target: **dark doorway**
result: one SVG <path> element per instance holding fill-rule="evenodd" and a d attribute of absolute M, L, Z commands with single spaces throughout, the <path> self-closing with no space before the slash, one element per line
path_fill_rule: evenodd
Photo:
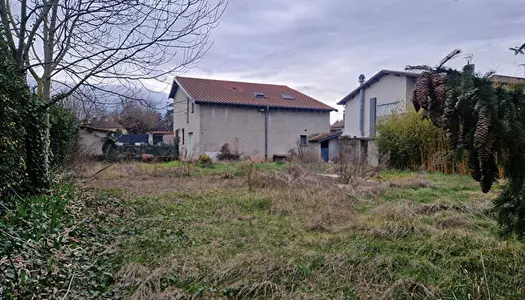
<path fill-rule="evenodd" d="M 327 162 L 329 161 L 329 141 L 327 140 L 328 141 L 321 142 L 321 156 L 324 161 Z"/>

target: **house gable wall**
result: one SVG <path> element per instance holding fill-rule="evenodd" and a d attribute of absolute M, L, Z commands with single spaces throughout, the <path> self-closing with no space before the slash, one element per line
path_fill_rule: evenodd
<path fill-rule="evenodd" d="M 200 104 L 201 127 L 199 152 L 218 152 L 223 144 L 228 143 L 231 151 L 235 151 L 235 145 L 237 144 L 239 153 L 255 157 L 263 158 L 265 154 L 265 112 L 262 108 Z M 328 132 L 330 128 L 329 117 L 329 112 L 305 111 L 297 110 L 271 109 L 268 115 L 268 156 L 270 160 L 274 154 L 287 154 L 289 150 L 297 148 L 297 142 L 301 135 L 308 135 L 323 132 Z"/>
<path fill-rule="evenodd" d="M 377 100 L 377 115 L 381 114 L 380 105 L 398 102 L 397 108 L 404 110 L 407 105 L 407 98 L 409 94 L 406 89 L 409 87 L 406 76 L 398 76 L 389 74 L 382 77 L 376 82 L 364 90 L 365 105 L 364 108 L 364 137 L 370 137 L 370 99 L 375 97 Z M 360 100 L 360 95 L 358 94 L 345 103 L 345 123 L 343 135 L 353 137 L 362 137 L 359 130 Z"/>
<path fill-rule="evenodd" d="M 201 123 L 200 112 L 200 106 L 197 104 L 193 104 L 193 113 L 192 110 L 192 100 L 187 96 L 183 90 L 179 88 L 176 93 L 174 99 L 173 113 L 174 119 L 174 133 L 179 129 L 180 147 L 182 157 L 189 155 L 195 157 L 200 151 L 200 127 Z M 189 135 L 192 134 L 192 149 L 189 149 Z M 184 138 L 182 135 L 183 128 L 184 130 Z"/>

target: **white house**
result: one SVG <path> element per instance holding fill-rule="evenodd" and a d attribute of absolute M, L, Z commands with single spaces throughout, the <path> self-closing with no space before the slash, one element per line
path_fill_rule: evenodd
<path fill-rule="evenodd" d="M 330 112 L 335 109 L 289 87 L 280 85 L 214 80 L 184 77 L 176 77 L 169 96 L 174 102 L 174 132 L 179 139 L 182 153 L 189 157 L 195 157 L 206 152 L 219 152 L 222 145 L 229 144 L 231 152 L 269 159 L 273 157 L 287 155 L 291 149 L 297 149 L 299 143 L 303 147 L 308 147 L 308 136 L 330 131 Z"/>
<path fill-rule="evenodd" d="M 365 81 L 365 75 L 359 77 L 359 86 L 345 97 L 337 103 L 344 106 L 344 125 L 343 136 L 361 138 L 370 138 L 375 136 L 375 127 L 377 118 L 383 116 L 389 115 L 395 110 L 402 112 L 412 106 L 411 101 L 415 82 L 419 73 L 387 70 L 382 70 L 369 79 Z"/>

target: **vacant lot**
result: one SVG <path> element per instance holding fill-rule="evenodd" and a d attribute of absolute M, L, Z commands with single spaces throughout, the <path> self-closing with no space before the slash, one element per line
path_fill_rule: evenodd
<path fill-rule="evenodd" d="M 202 167 L 177 163 L 155 164 L 116 164 L 94 177 L 81 179 L 85 187 L 99 194 L 97 203 L 112 219 L 118 235 L 115 244 L 120 267 L 113 287 L 132 299 L 252 298 L 267 299 L 521 299 L 525 296 L 525 247 L 521 242 L 500 238 L 490 213 L 491 201 L 498 191 L 482 195 L 477 184 L 468 177 L 393 171 L 383 171 L 370 180 L 355 180 L 348 185 L 341 185 L 336 178 L 318 175 L 298 165 L 233 163 Z M 92 174 L 104 166 L 96 164 L 85 173 Z"/>

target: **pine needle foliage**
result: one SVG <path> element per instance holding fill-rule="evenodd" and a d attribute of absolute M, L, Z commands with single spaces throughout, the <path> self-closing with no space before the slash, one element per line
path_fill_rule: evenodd
<path fill-rule="evenodd" d="M 499 177 L 498 162 L 502 163 L 505 170 L 505 176 L 508 180 L 501 194 L 495 201 L 495 209 L 503 234 L 517 234 L 521 239 L 525 234 L 525 86 L 496 86 L 490 79 L 491 72 L 483 76 L 475 73 L 473 65 L 467 65 L 460 71 L 443 68 L 445 63 L 460 53 L 456 50 L 450 54 L 436 68 L 408 67 L 423 70 L 415 85 L 413 100 L 416 110 L 423 109 L 425 114 L 435 125 L 444 129 L 451 147 L 459 153 L 468 152 L 468 162 L 472 178 L 479 182 L 483 192 L 488 193 Z"/>

